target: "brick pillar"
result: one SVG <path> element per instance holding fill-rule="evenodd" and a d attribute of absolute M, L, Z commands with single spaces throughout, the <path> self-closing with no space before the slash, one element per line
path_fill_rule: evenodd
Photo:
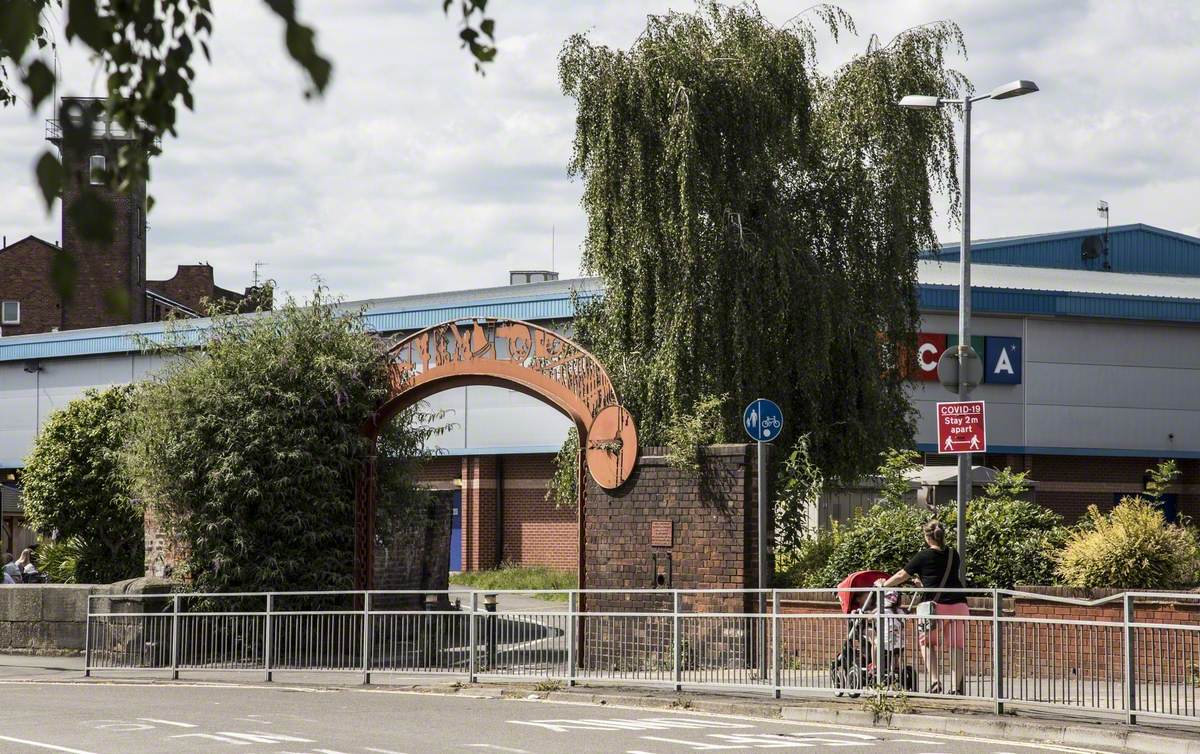
<path fill-rule="evenodd" d="M 495 458 L 490 456 L 468 456 L 463 459 L 462 491 L 463 505 L 462 517 L 463 525 L 463 565 L 465 570 L 482 570 L 496 567 L 499 563 L 496 548 L 496 526 Z"/>
<path fill-rule="evenodd" d="M 588 588 L 655 588 L 657 572 L 669 568 L 670 586 L 677 588 L 755 588 L 757 584 L 757 533 L 754 447 L 750 445 L 722 445 L 703 448 L 703 472 L 696 476 L 671 467 L 659 448 L 646 448 L 628 482 L 620 490 L 606 491 L 588 479 L 584 513 L 586 573 Z M 725 599 L 729 610 L 738 611 L 750 606 L 740 599 L 712 598 L 713 602 Z M 592 609 L 597 609 L 606 601 L 598 596 Z"/>

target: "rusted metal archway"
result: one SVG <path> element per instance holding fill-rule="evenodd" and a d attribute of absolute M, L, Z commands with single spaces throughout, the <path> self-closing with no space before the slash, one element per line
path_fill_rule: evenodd
<path fill-rule="evenodd" d="M 584 553 L 583 520 L 583 471 L 585 464 L 595 482 L 608 490 L 620 487 L 631 475 L 638 457 L 637 431 L 633 418 L 621 404 L 606 371 L 595 357 L 559 333 L 525 321 L 489 318 L 455 319 L 420 331 L 401 340 L 388 351 L 391 374 L 390 395 L 363 430 L 373 442 L 387 422 L 398 413 L 435 393 L 465 385 L 489 385 L 508 388 L 533 396 L 553 406 L 574 422 L 580 437 L 578 504 L 581 578 Z M 372 587 L 375 504 L 375 463 L 373 453 L 356 486 L 355 588 L 367 589 Z"/>

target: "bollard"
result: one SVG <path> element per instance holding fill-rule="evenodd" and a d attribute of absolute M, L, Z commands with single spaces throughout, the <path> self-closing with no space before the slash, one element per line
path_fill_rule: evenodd
<path fill-rule="evenodd" d="M 433 614 L 438 608 L 438 596 L 434 594 L 426 594 L 424 600 L 424 634 L 422 643 L 425 648 L 423 655 L 423 664 L 432 670 L 437 658 L 437 644 L 439 633 L 437 624 L 439 616 Z"/>
<path fill-rule="evenodd" d="M 485 617 L 485 639 L 486 643 L 485 660 L 485 669 L 491 671 L 496 668 L 497 638 L 498 619 L 496 615 L 498 595 L 494 594 L 485 594 L 484 601 Z"/>

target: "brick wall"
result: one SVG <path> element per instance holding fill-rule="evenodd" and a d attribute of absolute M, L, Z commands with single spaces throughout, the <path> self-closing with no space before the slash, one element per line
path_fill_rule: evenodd
<path fill-rule="evenodd" d="M 48 332 L 64 323 L 61 302 L 51 283 L 50 270 L 56 247 L 32 235 L 13 243 L 0 251 L 0 301 L 18 301 L 20 305 L 20 325 L 0 325 L 0 331 L 5 336 Z"/>
<path fill-rule="evenodd" d="M 1037 497 L 1038 502 L 1062 514 L 1070 521 L 1075 521 L 1085 513 L 1089 505 L 1096 505 L 1102 510 L 1113 508 L 1115 495 L 1136 492 L 1144 489 L 1148 469 L 1154 467 L 1161 460 L 1154 457 L 1109 457 L 1038 455 L 1026 457 L 1031 478 L 1038 482 Z M 1193 459 L 1178 461 L 1181 473 L 1172 490 L 1177 496 L 1179 514 L 1194 517 L 1200 516 L 1200 462 Z"/>
<path fill-rule="evenodd" d="M 751 445 L 724 445 L 705 448 L 701 475 L 693 475 L 670 466 L 660 449 L 646 448 L 627 484 L 615 491 L 607 491 L 588 479 L 585 507 L 585 587 L 600 589 L 654 589 L 656 571 L 662 572 L 669 561 L 670 587 L 692 589 L 717 588 L 756 588 L 757 580 L 754 451 Z M 699 609 L 708 601 L 735 610 L 742 610 L 744 599 L 713 596 L 696 602 Z M 670 528 L 668 540 L 652 541 L 652 526 L 657 522 L 661 531 Z M 597 605 L 606 599 L 591 597 Z"/>
<path fill-rule="evenodd" d="M 558 508 L 544 499 L 553 470 L 551 453 L 495 456 L 436 457 L 427 462 L 420 475 L 421 482 L 435 489 L 462 491 L 461 539 L 464 571 L 496 568 L 500 563 L 539 566 L 575 571 L 578 567 L 578 514 L 574 507 Z M 497 538 L 497 484 L 503 478 L 502 510 L 503 514 L 501 542 Z"/>
<path fill-rule="evenodd" d="M 578 511 L 574 506 L 557 508 L 545 499 L 550 479 L 553 473 L 552 454 L 504 456 L 500 459 L 503 466 L 503 510 L 504 514 L 503 561 L 528 565 L 538 565 L 573 571 L 578 570 Z"/>

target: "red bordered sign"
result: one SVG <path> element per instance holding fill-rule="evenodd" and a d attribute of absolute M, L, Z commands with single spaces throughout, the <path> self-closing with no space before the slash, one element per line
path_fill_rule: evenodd
<path fill-rule="evenodd" d="M 937 420 L 938 454 L 982 453 L 987 451 L 984 401 L 960 401 L 958 402 L 940 402 L 936 404 Z"/>

